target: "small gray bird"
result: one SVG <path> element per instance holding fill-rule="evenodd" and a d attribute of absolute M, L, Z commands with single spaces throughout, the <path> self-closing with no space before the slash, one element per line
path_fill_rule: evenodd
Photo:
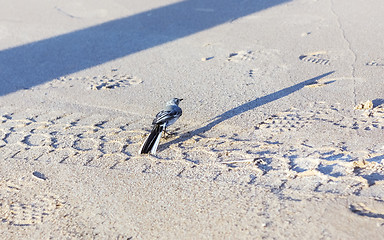
<path fill-rule="evenodd" d="M 140 149 L 139 154 L 146 154 L 150 152 L 152 155 L 156 154 L 157 149 L 163 131 L 166 132 L 166 128 L 176 122 L 176 121 L 182 114 L 182 109 L 177 105 L 184 99 L 174 98 L 167 102 L 166 106 L 163 110 L 158 113 L 152 123 L 153 124 L 153 128 L 151 132 L 144 142 Z"/>

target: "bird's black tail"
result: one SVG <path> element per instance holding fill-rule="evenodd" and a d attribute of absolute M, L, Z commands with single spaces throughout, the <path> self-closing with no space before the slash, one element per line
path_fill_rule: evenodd
<path fill-rule="evenodd" d="M 142 154 L 148 154 L 150 151 L 151 153 L 152 154 L 156 154 L 157 149 L 164 127 L 163 125 L 156 124 L 153 128 L 151 132 L 147 138 L 144 142 L 140 149 L 139 153 Z"/>

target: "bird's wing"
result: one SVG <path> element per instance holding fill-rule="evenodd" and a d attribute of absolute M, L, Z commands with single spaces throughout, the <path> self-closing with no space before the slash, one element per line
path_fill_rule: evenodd
<path fill-rule="evenodd" d="M 161 111 L 158 113 L 153 121 L 153 124 L 159 124 L 164 123 L 176 117 L 179 117 L 181 115 L 181 111 L 178 109 L 173 109 L 171 110 L 165 110 Z"/>

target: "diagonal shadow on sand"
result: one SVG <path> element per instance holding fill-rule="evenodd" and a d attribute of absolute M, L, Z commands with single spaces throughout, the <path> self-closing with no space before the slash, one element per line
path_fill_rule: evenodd
<path fill-rule="evenodd" d="M 254 109 L 263 105 L 274 101 L 287 96 L 295 92 L 300 90 L 308 84 L 312 84 L 317 81 L 335 72 L 334 70 L 330 72 L 326 73 L 291 86 L 278 91 L 259 98 L 253 100 L 231 109 L 227 111 L 222 114 L 217 116 L 211 120 L 211 122 L 206 125 L 202 127 L 187 133 L 182 134 L 182 135 L 175 139 L 162 145 L 159 151 L 170 146 L 170 145 L 189 140 L 194 136 L 200 134 L 204 133 L 210 130 L 215 126 L 229 119 L 246 112 Z"/>
<path fill-rule="evenodd" d="M 0 51 L 0 95 L 5 95 L 18 90 L 27 88 L 44 83 L 53 79 L 105 63 L 123 57 L 209 29 L 219 25 L 274 6 L 287 2 L 292 0 L 248 0 L 244 1 L 232 0 L 186 0 L 147 11 L 80 30 L 16 47 Z"/>

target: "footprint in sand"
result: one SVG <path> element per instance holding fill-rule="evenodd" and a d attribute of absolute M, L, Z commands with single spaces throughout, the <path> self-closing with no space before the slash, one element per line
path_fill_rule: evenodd
<path fill-rule="evenodd" d="M 140 78 L 127 74 L 111 74 L 109 75 L 98 76 L 88 77 L 90 76 L 84 77 L 76 77 L 64 76 L 53 80 L 49 82 L 38 87 L 43 89 L 48 88 L 66 88 L 74 87 L 76 84 L 85 85 L 93 90 L 109 90 L 127 87 L 139 84 L 143 82 Z"/>
<path fill-rule="evenodd" d="M 134 85 L 139 84 L 143 82 L 142 80 L 134 76 L 130 75 L 114 75 L 112 76 L 99 76 L 91 78 L 91 89 L 94 90 L 104 90 L 121 88 L 131 86 L 129 85 Z"/>
<path fill-rule="evenodd" d="M 111 120 L 109 116 L 103 115 L 93 115 L 89 116 L 85 115 L 55 112 L 44 114 L 35 113 L 36 118 L 32 119 L 27 115 L 20 115 L 16 116 L 12 113 L 11 117 L 4 117 L 0 129 L 0 156 L 5 159 L 9 159 L 30 161 L 53 162 L 80 165 L 91 165 L 91 161 L 98 161 L 103 158 L 103 166 L 109 168 L 116 164 L 116 161 L 125 160 L 135 152 L 139 146 L 141 137 L 145 131 L 129 130 L 126 118 L 116 116 Z M 3 116 L 9 116 L 4 113 Z"/>
<path fill-rule="evenodd" d="M 20 226 L 29 226 L 41 223 L 47 220 L 50 216 L 54 214 L 56 210 L 64 205 L 64 202 L 53 196 L 47 195 L 40 195 L 35 193 L 31 193 L 30 187 L 25 188 L 21 185 L 14 184 L 8 180 L 0 182 L 0 221 L 3 223 L 8 223 L 9 225 Z M 33 195 L 33 198 L 29 197 Z"/>
<path fill-rule="evenodd" d="M 330 61 L 328 55 L 327 57 L 326 52 L 313 52 L 315 53 L 311 53 L 300 55 L 299 58 L 302 61 L 316 64 L 325 65 L 330 65 Z"/>
<path fill-rule="evenodd" d="M 228 57 L 227 56 L 227 61 L 237 62 L 244 61 L 250 61 L 255 59 L 255 55 L 253 51 L 247 50 L 249 51 L 241 51 L 230 53 Z"/>

